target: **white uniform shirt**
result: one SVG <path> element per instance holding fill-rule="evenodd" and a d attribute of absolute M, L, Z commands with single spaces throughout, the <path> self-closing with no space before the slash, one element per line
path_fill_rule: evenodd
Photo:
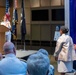
<path fill-rule="evenodd" d="M 65 34 L 62 34 L 57 41 L 56 47 L 55 50 L 54 56 L 58 56 L 58 60 L 68 61 L 72 61 L 73 60 L 72 57 L 72 53 L 74 49 L 73 42 L 71 37 Z"/>
<path fill-rule="evenodd" d="M 27 64 L 25 62 L 21 61 L 17 58 L 16 57 L 14 54 L 7 54 L 4 59 L 3 58 L 0 62 L 0 75 L 26 75 L 27 68 Z"/>

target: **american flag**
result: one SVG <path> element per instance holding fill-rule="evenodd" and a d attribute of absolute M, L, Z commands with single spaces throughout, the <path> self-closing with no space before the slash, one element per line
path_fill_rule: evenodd
<path fill-rule="evenodd" d="M 5 15 L 6 15 L 8 20 L 10 20 L 10 10 L 9 12 L 10 9 L 9 0 L 6 0 L 6 6 Z"/>

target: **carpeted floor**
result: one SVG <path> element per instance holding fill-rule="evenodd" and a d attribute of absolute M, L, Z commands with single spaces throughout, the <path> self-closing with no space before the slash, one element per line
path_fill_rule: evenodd
<path fill-rule="evenodd" d="M 57 63 L 52 55 L 49 55 L 50 61 L 50 63 L 54 66 L 55 70 L 55 75 L 60 75 L 57 71 Z"/>

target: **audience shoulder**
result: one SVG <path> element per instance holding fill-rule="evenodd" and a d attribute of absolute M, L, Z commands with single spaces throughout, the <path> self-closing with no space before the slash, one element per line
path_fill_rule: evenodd
<path fill-rule="evenodd" d="M 27 63 L 23 61 L 20 62 L 25 66 L 27 66 Z"/>

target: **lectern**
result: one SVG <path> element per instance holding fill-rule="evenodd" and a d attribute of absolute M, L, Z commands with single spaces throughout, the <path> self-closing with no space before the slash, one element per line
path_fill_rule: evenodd
<path fill-rule="evenodd" d="M 0 53 L 4 54 L 3 47 L 3 46 L 5 42 L 5 32 L 9 30 L 6 26 L 2 25 L 0 25 Z"/>

